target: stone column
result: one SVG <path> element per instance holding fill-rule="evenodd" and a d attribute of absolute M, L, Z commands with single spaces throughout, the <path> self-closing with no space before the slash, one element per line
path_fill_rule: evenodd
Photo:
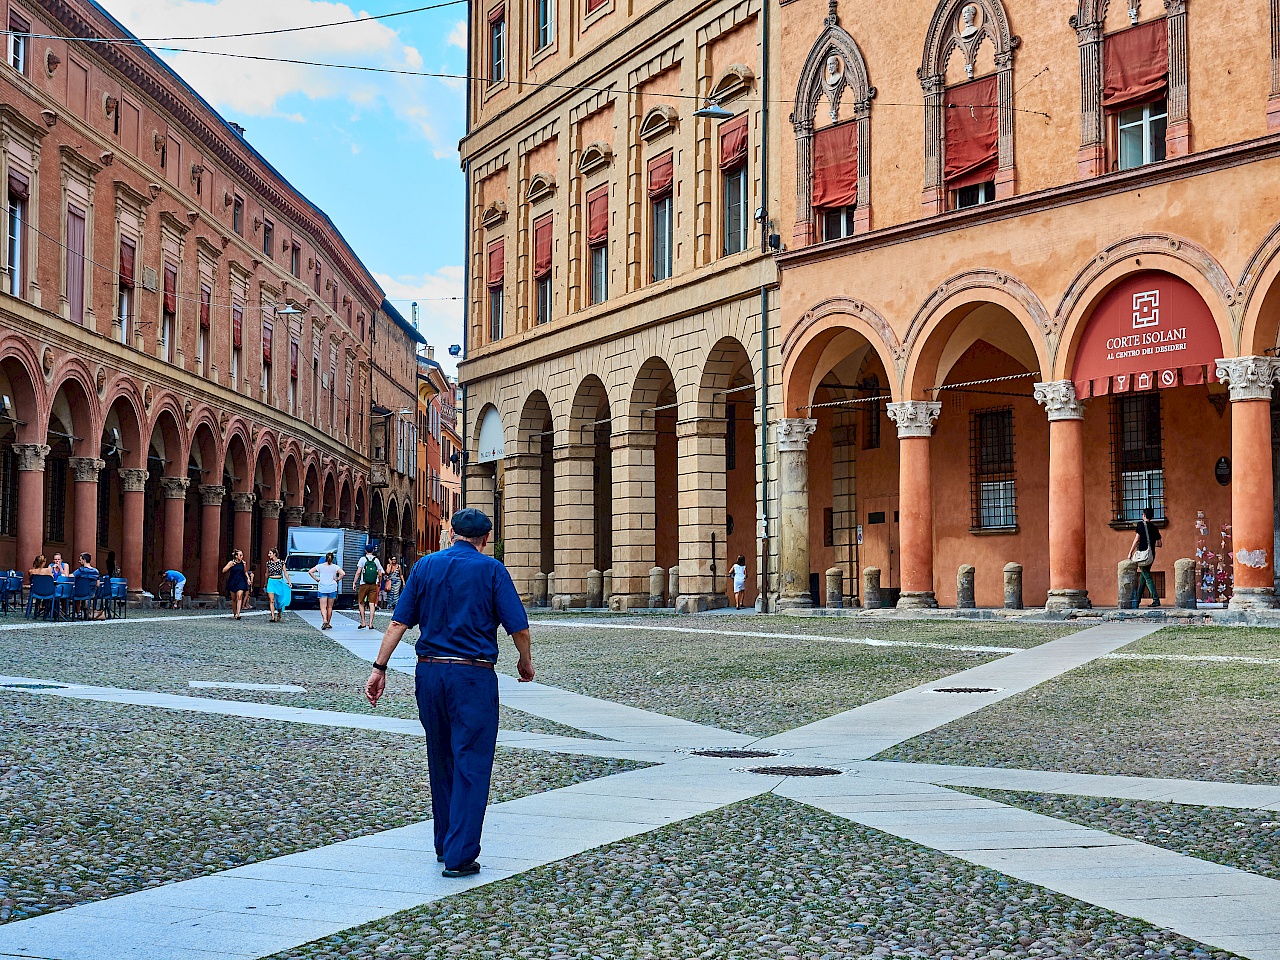
<path fill-rule="evenodd" d="M 569 444 L 555 447 L 553 452 L 555 477 L 554 491 L 556 596 L 552 601 L 557 608 L 585 606 L 588 572 L 593 568 L 595 555 L 594 480 L 595 444 Z"/>
<path fill-rule="evenodd" d="M 164 539 L 163 562 L 165 570 L 171 569 L 182 570 L 185 550 L 185 506 L 186 496 L 190 481 L 185 477 L 162 477 L 161 484 L 164 501 Z"/>
<path fill-rule="evenodd" d="M 1274 501 L 1270 402 L 1273 384 L 1280 379 L 1280 357 L 1246 356 L 1216 361 L 1217 379 L 1229 383 L 1231 404 L 1232 458 L 1231 482 L 1235 588 L 1230 604 L 1231 609 L 1271 609 L 1277 606 L 1274 588 Z"/>
<path fill-rule="evenodd" d="M 727 501 L 727 476 L 725 458 L 725 419 L 699 418 L 677 422 L 678 502 L 680 553 L 680 593 L 674 602 L 679 612 L 697 612 L 729 605 L 724 590 L 728 570 L 725 536 Z M 711 570 L 713 561 L 717 568 L 714 577 Z"/>
<path fill-rule="evenodd" d="M 322 521 L 321 526 L 332 529 L 340 528 L 342 524 L 340 518 L 331 517 L 327 517 Z"/>
<path fill-rule="evenodd" d="M 261 529 L 262 550 L 260 560 L 261 573 L 263 577 L 262 583 L 265 587 L 265 567 L 266 553 L 268 549 L 280 551 L 280 515 L 283 508 L 283 500 L 262 500 L 261 505 L 262 512 Z"/>
<path fill-rule="evenodd" d="M 251 492 L 235 492 L 231 493 L 233 516 L 233 542 L 229 548 L 242 550 L 245 556 L 246 568 L 250 570 L 249 564 L 252 553 L 252 512 L 255 499 L 255 494 Z"/>
<path fill-rule="evenodd" d="M 303 506 L 289 506 L 283 508 L 281 515 L 286 528 L 297 527 L 301 526 L 303 522 L 305 510 Z"/>
<path fill-rule="evenodd" d="M 202 484 L 199 489 L 202 507 L 202 529 L 198 592 L 202 597 L 215 598 L 219 595 L 219 582 L 221 566 L 225 562 L 221 551 L 222 505 L 226 490 L 222 484 Z"/>
<path fill-rule="evenodd" d="M 16 554 L 15 569 L 26 569 L 43 550 L 44 520 L 44 479 L 45 461 L 51 449 L 47 444 L 27 443 L 13 444 L 13 450 L 18 459 L 18 496 Z"/>
<path fill-rule="evenodd" d="M 810 556 L 807 445 L 817 426 L 817 421 L 812 419 L 780 419 L 775 424 L 778 456 L 780 545 L 779 562 L 780 586 L 778 609 L 783 610 L 813 607 L 810 590 Z"/>
<path fill-rule="evenodd" d="M 1046 610 L 1088 609 L 1091 605 L 1086 588 L 1086 526 L 1083 435 L 1084 403 L 1077 398 L 1073 382 L 1067 380 L 1034 384 L 1034 398 L 1045 407 L 1049 422 L 1049 495 L 1048 510 L 1050 582 Z"/>
<path fill-rule="evenodd" d="M 901 590 L 898 607 L 902 609 L 933 608 L 937 606 L 933 584 L 933 543 L 930 445 L 933 425 L 941 411 L 941 403 L 934 401 L 907 401 L 886 404 L 888 416 L 897 425 L 900 444 L 900 466 L 899 487 Z"/>
<path fill-rule="evenodd" d="M 655 431 L 633 430 L 612 434 L 613 524 L 613 595 L 616 600 L 606 596 L 606 602 L 615 609 L 646 608 L 649 604 L 649 572 L 656 560 L 656 435 Z"/>
<path fill-rule="evenodd" d="M 496 491 L 496 478 L 493 465 L 487 464 L 469 464 L 466 469 L 467 506 L 479 509 L 493 521 L 494 506 Z M 491 537 L 489 545 L 485 550 L 486 554 L 492 555 L 494 543 Z"/>
<path fill-rule="evenodd" d="M 541 472 L 542 458 L 540 454 L 522 453 L 508 456 L 504 459 L 504 523 L 503 530 L 504 552 L 503 560 L 523 601 L 528 605 L 534 604 L 534 577 L 541 572 Z"/>
<path fill-rule="evenodd" d="M 309 511 L 304 513 L 303 519 L 304 521 L 303 525 L 309 527 L 323 527 L 325 517 L 322 511 Z"/>
<path fill-rule="evenodd" d="M 140 468 L 122 468 L 118 470 L 122 488 L 122 535 L 121 566 L 122 576 L 127 580 L 130 592 L 136 594 L 142 590 L 143 540 L 145 493 L 147 470 Z"/>
<path fill-rule="evenodd" d="M 75 554 L 87 552 L 96 559 L 97 553 L 98 497 L 99 474 L 106 466 L 102 459 L 87 457 L 71 457 L 68 462 L 72 472 L 75 485 L 75 527 L 72 541 Z"/>

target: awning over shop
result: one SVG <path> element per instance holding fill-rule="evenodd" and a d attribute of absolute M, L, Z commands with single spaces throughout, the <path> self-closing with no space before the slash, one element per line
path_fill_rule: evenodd
<path fill-rule="evenodd" d="M 1213 382 L 1216 360 L 1224 355 L 1220 336 L 1210 308 L 1191 284 L 1167 273 L 1145 271 L 1125 278 L 1103 297 L 1092 313 L 1078 347 L 1071 376 L 1079 398 Z"/>

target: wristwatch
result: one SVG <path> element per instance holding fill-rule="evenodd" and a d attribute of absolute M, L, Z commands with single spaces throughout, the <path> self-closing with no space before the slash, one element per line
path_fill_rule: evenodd
<path fill-rule="evenodd" d="M 387 670 L 387 664 L 380 664 L 375 661 L 372 664 L 373 669 L 377 670 L 385 674 Z"/>

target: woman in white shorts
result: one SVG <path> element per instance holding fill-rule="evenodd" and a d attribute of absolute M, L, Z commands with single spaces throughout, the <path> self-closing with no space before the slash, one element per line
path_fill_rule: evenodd
<path fill-rule="evenodd" d="M 333 552 L 325 554 L 325 561 L 310 569 L 309 574 L 318 584 L 317 596 L 323 621 L 322 629 L 331 629 L 331 620 L 338 591 L 338 587 L 345 575 L 345 571 L 334 563 L 335 556 Z"/>

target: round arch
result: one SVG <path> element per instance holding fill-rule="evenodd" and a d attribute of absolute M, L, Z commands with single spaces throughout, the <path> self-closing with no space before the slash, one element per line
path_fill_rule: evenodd
<path fill-rule="evenodd" d="M 782 347 L 784 396 L 784 417 L 803 417 L 825 375 L 845 357 L 857 349 L 868 347 L 875 352 L 888 375 L 890 400 L 900 399 L 899 364 L 905 352 L 894 331 L 878 312 L 864 303 L 846 298 L 832 298 L 823 301 L 808 311 L 784 339 Z"/>
<path fill-rule="evenodd" d="M 654 409 L 676 402 L 677 394 L 674 376 L 664 357 L 653 356 L 644 362 L 635 375 L 627 405 L 626 424 L 628 430 L 653 430 L 660 411 Z"/>

